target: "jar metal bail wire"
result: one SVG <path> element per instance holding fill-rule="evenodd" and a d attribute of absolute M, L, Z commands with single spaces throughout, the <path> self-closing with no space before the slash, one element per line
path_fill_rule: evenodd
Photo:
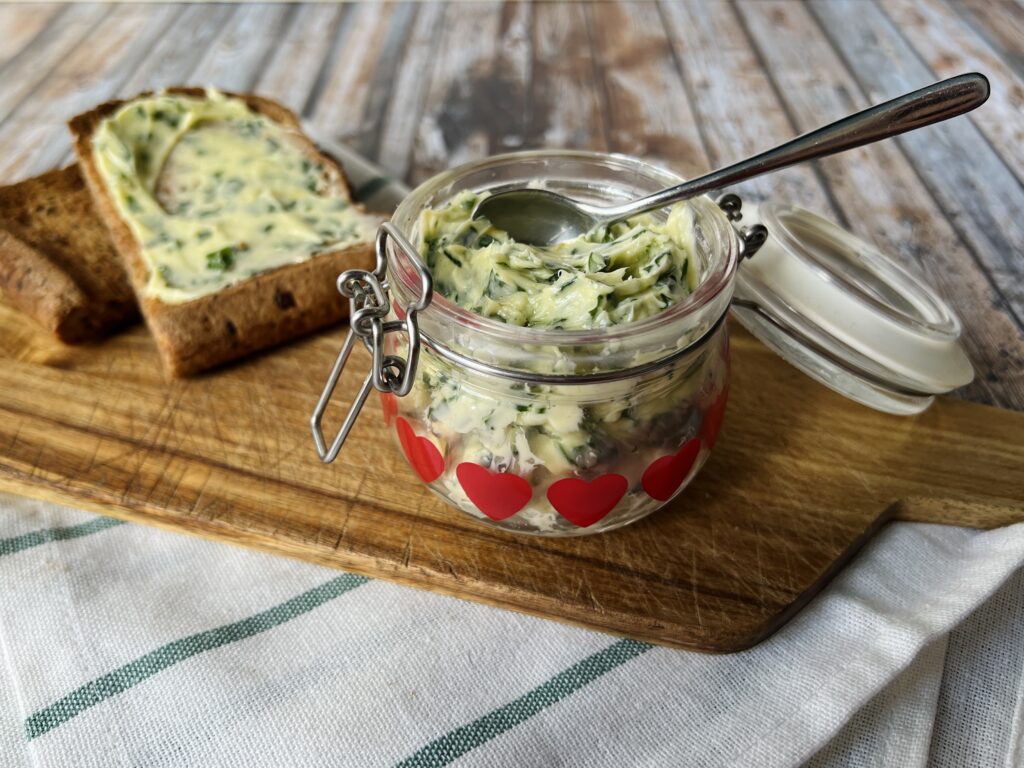
<path fill-rule="evenodd" d="M 408 394 L 413 385 L 421 346 L 416 314 L 430 304 L 433 294 L 432 276 L 419 257 L 415 248 L 391 222 L 384 222 L 379 228 L 375 242 L 376 262 L 373 272 L 355 269 L 342 272 L 337 281 L 338 291 L 350 301 L 350 329 L 311 417 L 311 427 L 318 455 L 325 464 L 336 459 L 372 388 L 401 397 Z M 355 399 L 349 409 L 339 431 L 328 449 L 323 433 L 322 419 L 357 339 L 361 340 L 372 356 L 372 364 Z M 404 252 L 417 271 L 421 283 L 418 299 L 406 305 L 404 320 L 384 322 L 391 307 L 387 280 L 387 247 L 389 238 Z M 407 354 L 405 359 L 384 353 L 384 339 L 387 333 L 404 333 L 407 337 Z"/>

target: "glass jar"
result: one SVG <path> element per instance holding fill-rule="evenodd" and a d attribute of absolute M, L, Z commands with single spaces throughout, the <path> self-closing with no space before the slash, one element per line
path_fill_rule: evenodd
<path fill-rule="evenodd" d="M 640 519 L 667 503 L 692 480 L 711 452 L 725 407 L 729 377 L 728 332 L 724 319 L 742 244 L 724 212 L 710 199 L 691 201 L 700 278 L 698 288 L 682 302 L 647 320 L 598 330 L 562 331 L 513 326 L 472 313 L 437 294 L 417 318 L 422 346 L 411 391 L 404 398 L 385 393 L 385 410 L 398 445 L 421 481 L 451 504 L 486 523 L 514 531 L 555 536 L 580 535 L 610 530 Z M 672 173 L 629 157 L 569 152 L 534 152 L 492 158 L 439 175 L 412 192 L 396 210 L 391 223 L 415 243 L 420 211 L 439 206 L 463 190 L 483 191 L 510 184 L 538 183 L 578 198 L 609 204 L 634 198 L 683 181 Z M 402 308 L 416 301 L 422 287 L 417 255 L 395 237 L 387 243 L 387 279 L 392 301 L 391 323 L 403 320 Z M 385 354 L 400 357 L 407 352 L 404 335 L 386 335 Z"/>
<path fill-rule="evenodd" d="M 705 197 L 689 201 L 699 279 L 693 294 L 651 318 L 601 329 L 569 331 L 514 326 L 478 315 L 432 293 L 432 277 L 414 248 L 420 212 L 440 206 L 462 191 L 494 191 L 506 186 L 538 185 L 583 200 L 611 206 L 682 182 L 671 172 L 627 156 L 582 152 L 544 151 L 504 155 L 465 165 L 430 179 L 408 195 L 378 233 L 375 271 L 350 270 L 338 277 L 339 290 L 351 300 L 351 329 L 313 414 L 313 434 L 321 460 L 333 461 L 372 388 L 382 393 L 384 415 L 396 443 L 417 476 L 447 502 L 484 523 L 511 531 L 552 536 L 584 535 L 618 528 L 650 514 L 683 491 L 708 459 L 723 419 L 729 388 L 728 312 L 793 365 L 849 398 L 886 412 L 913 415 L 927 408 L 935 396 L 970 382 L 974 371 L 959 345 L 960 325 L 954 312 L 915 278 L 860 239 L 808 211 L 768 203 L 744 211 L 733 194 L 716 203 Z M 371 369 L 331 447 L 326 446 L 320 422 L 356 339 L 374 354 Z M 741 258 L 763 252 L 738 270 Z"/>

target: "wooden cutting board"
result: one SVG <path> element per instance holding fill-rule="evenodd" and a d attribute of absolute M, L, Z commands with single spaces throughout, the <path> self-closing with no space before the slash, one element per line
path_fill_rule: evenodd
<path fill-rule="evenodd" d="M 0 307 L 0 488 L 154 525 L 235 543 L 652 642 L 707 651 L 734 651 L 751 646 L 772 633 L 799 610 L 885 521 L 893 518 L 992 527 L 1024 520 L 1024 415 L 946 399 L 916 418 L 890 417 L 853 404 L 803 376 L 733 325 L 733 391 L 721 438 L 701 476 L 672 506 L 618 532 L 567 540 L 550 540 L 496 532 L 445 506 L 419 484 L 394 446 L 374 397 L 335 465 L 320 465 L 306 424 L 344 332 L 339 329 L 195 380 L 165 383 L 152 342 L 141 326 L 99 346 L 70 348 L 53 341 L 8 307 Z M 342 384 L 343 401 L 357 386 L 354 375 Z"/>

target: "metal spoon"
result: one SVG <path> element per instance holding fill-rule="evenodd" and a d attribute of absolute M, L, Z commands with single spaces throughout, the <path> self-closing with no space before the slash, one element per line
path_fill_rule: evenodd
<path fill-rule="evenodd" d="M 497 228 L 506 232 L 517 242 L 540 246 L 549 245 L 584 234 L 601 225 L 606 225 L 805 161 L 851 149 L 966 113 L 985 102 L 990 92 L 989 81 L 980 73 L 968 73 L 942 81 L 857 113 L 793 139 L 781 145 L 727 167 L 628 203 L 606 207 L 575 200 L 549 190 L 519 187 L 493 193 L 477 204 L 473 218 L 486 218 Z"/>

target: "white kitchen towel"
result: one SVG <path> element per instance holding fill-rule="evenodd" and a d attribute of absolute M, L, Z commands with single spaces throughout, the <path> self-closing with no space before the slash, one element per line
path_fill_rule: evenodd
<path fill-rule="evenodd" d="M 1020 570 L 997 593 L 950 635 L 946 657 L 946 671 L 939 696 L 931 755 L 934 765 L 949 768 L 961 766 L 1002 766 L 1013 768 L 1024 766 L 1024 570 Z M 957 727 L 963 723 L 972 724 L 969 728 Z"/>
<path fill-rule="evenodd" d="M 718 657 L 664 649 L 242 549 L 7 496 L 0 496 L 0 645 L 4 666 L 0 739 L 5 766 L 407 766 L 460 765 L 574 766 L 675 765 L 794 766 L 813 759 L 815 765 L 1011 765 L 1019 754 L 1022 673 L 1020 577 L 958 631 L 950 633 L 1024 564 L 1024 525 L 986 533 L 939 526 L 891 525 L 804 611 L 770 640 L 747 652 Z M 960 663 L 951 674 L 948 656 Z"/>

